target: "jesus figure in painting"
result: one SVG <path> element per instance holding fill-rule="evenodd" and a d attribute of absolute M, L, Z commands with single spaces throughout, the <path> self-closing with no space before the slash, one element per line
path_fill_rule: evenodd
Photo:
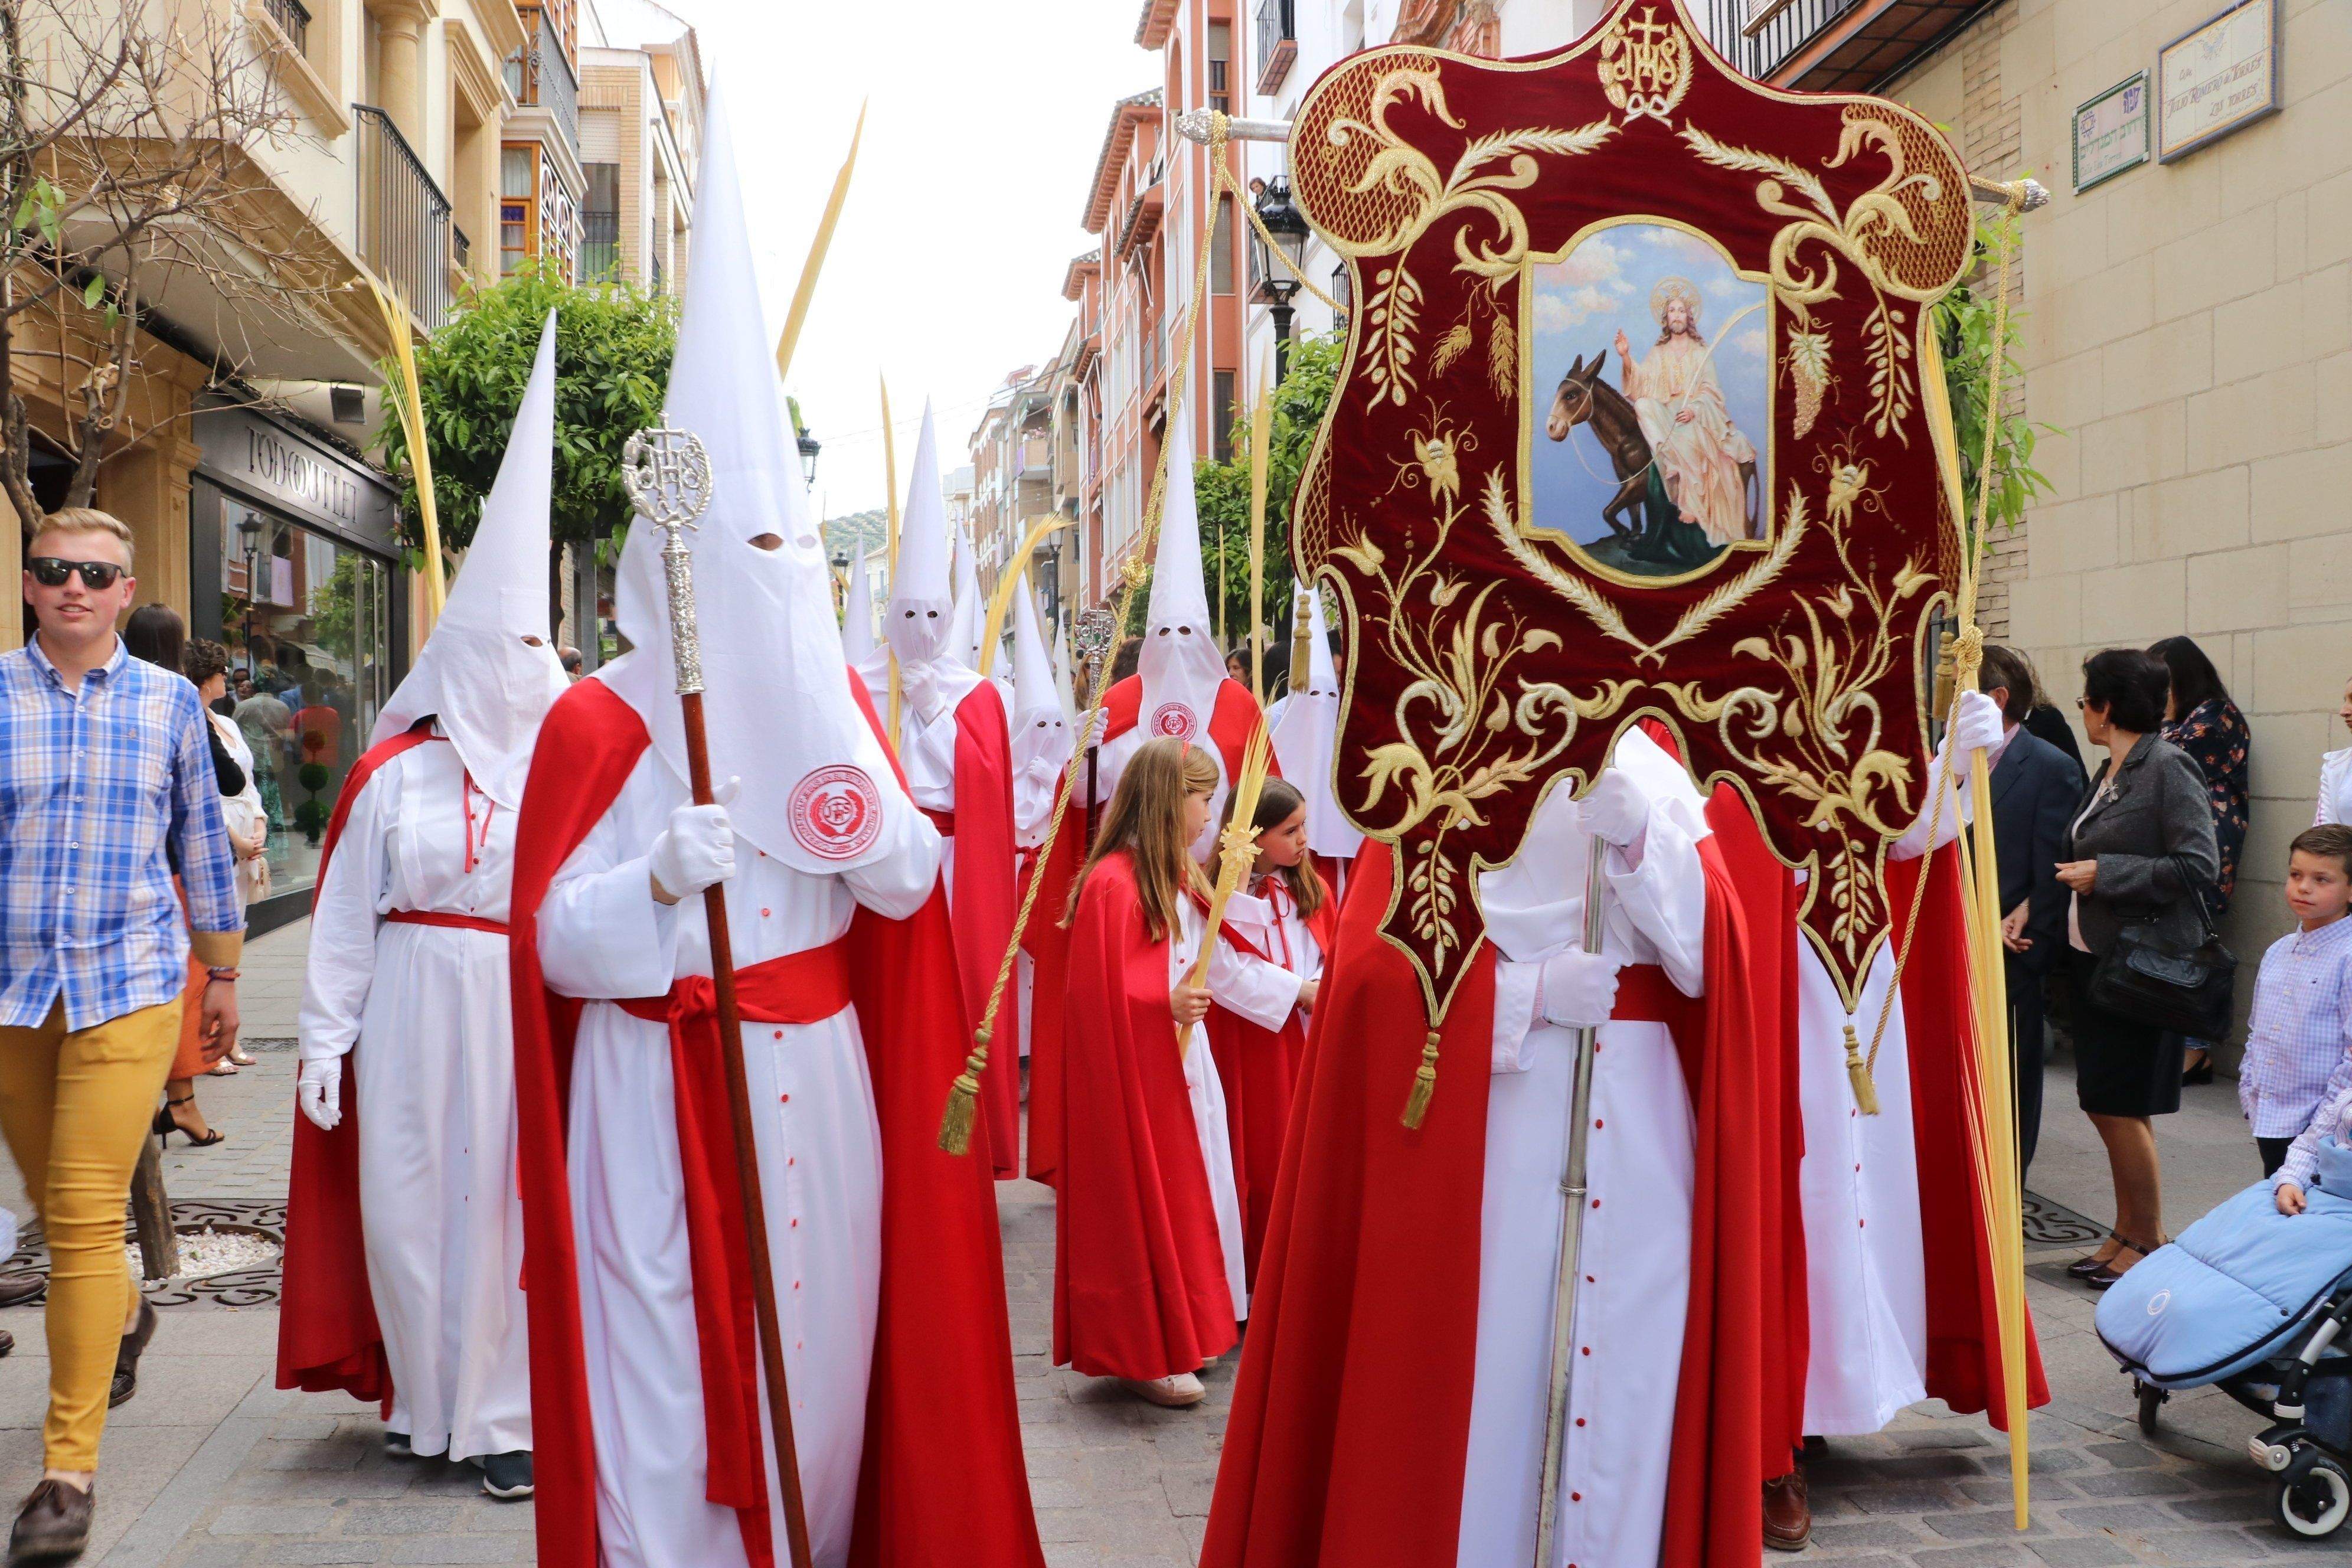
<path fill-rule="evenodd" d="M 1662 279 L 1652 291 L 1651 308 L 1660 325 L 1659 338 L 1637 363 L 1622 329 L 1612 342 L 1621 363 L 1622 392 L 1634 405 L 1653 451 L 1655 470 L 1682 522 L 1702 529 L 1710 545 L 1718 547 L 1748 539 L 1749 532 L 1746 474 L 1757 461 L 1757 448 L 1734 425 L 1699 325 L 1700 298 L 1696 286 L 1680 277 Z"/>

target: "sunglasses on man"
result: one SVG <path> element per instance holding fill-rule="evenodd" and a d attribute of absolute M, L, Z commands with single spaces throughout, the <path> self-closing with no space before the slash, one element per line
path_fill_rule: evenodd
<path fill-rule="evenodd" d="M 79 571 L 85 587 L 95 591 L 108 589 L 127 573 L 127 568 L 116 563 L 100 561 L 70 561 L 50 556 L 29 559 L 26 564 L 38 584 L 53 589 L 65 585 L 70 574 Z"/>

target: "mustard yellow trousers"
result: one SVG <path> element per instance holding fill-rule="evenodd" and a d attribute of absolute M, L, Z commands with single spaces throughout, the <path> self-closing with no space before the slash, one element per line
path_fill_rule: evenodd
<path fill-rule="evenodd" d="M 123 1241 L 131 1178 L 176 1050 L 184 1003 L 176 999 L 79 1030 L 67 1029 L 61 1003 L 37 1028 L 0 1027 L 0 1126 L 46 1236 L 52 1263 L 44 1323 L 50 1359 L 50 1400 L 44 1435 L 46 1465 L 53 1469 L 95 1470 L 120 1340 L 134 1301 Z"/>

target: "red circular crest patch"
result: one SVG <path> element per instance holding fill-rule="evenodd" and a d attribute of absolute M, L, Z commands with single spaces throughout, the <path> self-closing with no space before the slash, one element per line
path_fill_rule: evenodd
<path fill-rule="evenodd" d="M 1149 727 L 1150 734 L 1160 737 L 1172 737 L 1190 742 L 1197 730 L 1197 721 L 1192 710 L 1182 703 L 1170 702 L 1161 705 L 1152 712 Z"/>
<path fill-rule="evenodd" d="M 880 796 L 867 773 L 855 765 L 838 764 L 815 769 L 803 778 L 789 798 L 789 813 L 793 833 L 801 847 L 822 858 L 844 861 L 861 853 L 875 842 L 880 831 L 882 813 Z"/>

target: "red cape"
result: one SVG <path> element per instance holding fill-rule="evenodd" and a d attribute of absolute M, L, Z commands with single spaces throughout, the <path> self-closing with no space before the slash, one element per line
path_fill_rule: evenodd
<path fill-rule="evenodd" d="M 1980 1100 L 1957 843 L 1947 845 L 1927 858 L 1888 863 L 1887 895 L 1892 909 L 1907 912 L 1923 867 L 1931 879 L 1901 984 L 1910 1073 L 1925 1264 L 1927 1338 L 1927 1392 L 1961 1414 L 1985 1413 L 1993 1426 L 2007 1431 L 1990 1251 L 1964 1108 Z M 2026 1320 L 2028 1407 L 2045 1405 L 2051 1399 L 2029 1309 Z"/>
<path fill-rule="evenodd" d="M 1150 938 L 1129 858 L 1119 851 L 1105 857 L 1088 877 L 1072 928 L 1065 998 L 1069 1028 L 1062 1069 L 1066 1114 L 1056 1209 L 1054 1358 L 1088 1375 L 1150 1379 L 1194 1371 L 1234 1345 L 1236 1316 L 1171 1013 L 1167 941 Z M 1201 1030 L 1193 1031 L 1192 1049 L 1208 1048 Z"/>
<path fill-rule="evenodd" d="M 946 1561 L 992 1568 L 1043 1568 L 1020 1444 L 994 1204 L 985 1165 L 940 1153 L 935 1142 L 941 1097 L 969 1047 L 944 900 L 936 895 L 914 919 L 894 922 L 860 909 L 849 931 L 853 996 L 867 1053 L 885 1154 L 881 1290 L 852 1552 L 853 1568 L 922 1568 Z M 537 951 L 537 913 L 558 869 L 613 803 L 649 742 L 641 719 L 593 677 L 569 689 L 543 724 L 520 816 L 511 917 L 517 1091 L 536 1451 L 538 1561 L 547 1568 L 594 1568 L 598 1559 L 593 1447 L 567 1168 L 565 1112 L 572 1045 L 582 1004 L 545 989 Z M 765 1507 L 740 1510 L 752 1568 L 772 1564 Z M 732 1169 L 736 1156 L 725 1122 L 709 1131 L 713 1146 L 688 1156 Z"/>
<path fill-rule="evenodd" d="M 1202 1568 L 1427 1568 L 1456 1558 L 1474 1369 L 1494 971 L 1491 947 L 1475 958 L 1442 1025 L 1436 1095 L 1419 1131 L 1403 1129 L 1400 1111 L 1421 1055 L 1424 1011 L 1417 978 L 1378 931 L 1392 883 L 1391 852 L 1369 841 L 1358 859 L 1310 1037 L 1288 1160 L 1284 1161 L 1202 1560 Z M 1701 847 L 1707 878 L 1706 997 L 1675 1030 L 1691 1081 L 1697 1140 L 1692 1275 L 1663 1560 L 1667 1568 L 1754 1568 L 1761 1528 L 1763 1344 L 1755 1302 L 1764 1277 L 1758 1188 L 1779 1153 L 1758 1145 L 1746 938 L 1727 867 L 1709 838 Z"/>
<path fill-rule="evenodd" d="M 982 679 L 958 705 L 954 773 L 955 806 L 950 928 L 966 1016 L 975 1023 L 986 1014 L 987 1002 L 1012 937 L 1018 897 L 1008 732 L 1002 695 L 992 682 Z M 1019 994 L 1009 980 L 992 1034 L 991 1070 L 983 1075 L 982 1099 L 990 1163 L 999 1180 L 1019 1176 Z"/>
<path fill-rule="evenodd" d="M 346 1071 L 340 1085 L 341 1121 L 332 1131 L 322 1130 L 296 1111 L 286 1214 L 276 1386 L 315 1392 L 341 1389 L 391 1413 L 393 1384 L 368 1280 L 360 1204 L 358 1075 Z M 314 905 L 351 811 L 369 782 L 386 763 L 431 738 L 429 720 L 369 748 L 346 775 L 327 828 L 314 883 Z"/>
<path fill-rule="evenodd" d="M 1067 808 L 1048 856 L 1025 858 L 1024 892 L 1030 879 L 1043 879 L 1020 940 L 1032 961 L 1033 981 L 1030 1002 L 1029 1112 L 1026 1172 L 1031 1180 L 1055 1185 L 1062 1148 L 1062 1067 L 1064 1053 L 1064 998 L 1070 934 L 1062 924 L 1071 888 L 1084 862 L 1086 851 L 1083 809 L 1075 804 Z"/>
<path fill-rule="evenodd" d="M 1223 1093 L 1244 1224 L 1245 1262 L 1249 1279 L 1255 1281 L 1306 1045 L 1307 1021 L 1296 1008 L 1278 1031 L 1269 1031 L 1223 1006 L 1213 1006 L 1206 1024 Z M 1327 960 L 1337 941 L 1338 898 L 1325 879 L 1325 899 L 1307 923 Z M 1265 952 L 1227 923 L 1220 926 L 1220 939 L 1246 955 L 1279 963 L 1280 952 Z"/>

